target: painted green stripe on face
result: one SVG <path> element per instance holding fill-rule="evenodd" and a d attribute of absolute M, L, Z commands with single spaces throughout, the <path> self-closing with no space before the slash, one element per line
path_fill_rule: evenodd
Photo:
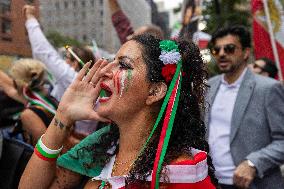
<path fill-rule="evenodd" d="M 125 91 L 127 91 L 129 87 L 130 83 L 130 82 L 132 79 L 132 72 L 133 71 L 129 70 L 127 72 L 127 80 L 128 80 Z"/>

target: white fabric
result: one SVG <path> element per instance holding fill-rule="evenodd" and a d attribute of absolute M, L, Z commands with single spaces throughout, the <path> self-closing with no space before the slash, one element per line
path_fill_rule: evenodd
<path fill-rule="evenodd" d="M 29 39 L 31 44 L 32 52 L 34 58 L 39 60 L 44 63 L 50 73 L 52 74 L 56 81 L 55 82 L 54 88 L 51 93 L 59 102 L 64 92 L 67 88 L 72 82 L 76 78 L 77 72 L 62 59 L 59 54 L 48 41 L 44 35 L 37 20 L 33 18 L 27 20 L 25 25 L 28 33 Z"/>
<path fill-rule="evenodd" d="M 221 84 L 219 89 L 217 93 L 210 113 L 209 131 L 209 139 L 210 153 L 213 159 L 213 165 L 215 166 L 216 172 L 215 171 L 216 176 L 219 180 L 219 183 L 231 185 L 233 184 L 233 173 L 236 168 L 233 161 L 230 150 L 230 139 L 231 123 L 232 115 L 238 91 L 240 87 L 242 81 L 247 69 L 245 69 L 239 78 L 232 84 L 228 84 L 224 79 L 224 75 L 223 75 Z"/>
<path fill-rule="evenodd" d="M 206 159 L 200 162 L 199 162 L 195 165 L 168 165 L 166 166 L 167 178 L 167 180 L 168 178 L 170 183 L 194 183 L 199 182 L 205 179 L 208 175 L 208 171 L 207 158 Z M 115 160 L 115 154 L 105 166 L 102 171 L 100 175 L 92 178 L 93 181 L 98 180 L 100 180 L 105 181 L 110 183 L 112 187 L 112 189 L 117 189 L 121 188 L 125 186 L 125 181 L 126 175 L 122 176 L 115 176 L 113 177 L 111 176 L 113 167 Z M 192 148 L 192 154 L 195 155 L 200 152 L 204 152 L 199 150 Z M 151 173 L 151 175 L 147 177 L 147 181 L 151 181 L 152 175 Z M 161 182 L 166 182 L 168 181 L 164 181 L 162 177 L 161 176 L 160 181 Z"/>

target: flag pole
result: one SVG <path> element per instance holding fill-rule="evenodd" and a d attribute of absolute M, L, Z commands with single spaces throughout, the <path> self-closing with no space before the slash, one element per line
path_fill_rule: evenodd
<path fill-rule="evenodd" d="M 272 47 L 273 53 L 277 67 L 278 67 L 278 72 L 279 80 L 282 81 L 283 81 L 283 79 L 281 67 L 278 53 L 275 40 L 273 30 L 271 21 L 270 16 L 269 10 L 267 4 L 267 0 L 262 0 L 264 6 L 265 16 L 266 14 L 266 19 L 268 27 L 270 39 Z"/>

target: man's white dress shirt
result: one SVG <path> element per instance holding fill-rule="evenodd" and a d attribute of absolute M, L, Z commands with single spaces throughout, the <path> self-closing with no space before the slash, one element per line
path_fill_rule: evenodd
<path fill-rule="evenodd" d="M 215 166 L 216 172 L 215 171 L 216 176 L 219 180 L 219 183 L 231 185 L 233 184 L 233 173 L 236 168 L 233 161 L 230 150 L 230 141 L 231 123 L 232 115 L 238 92 L 242 81 L 247 69 L 245 69 L 239 78 L 232 84 L 228 84 L 224 79 L 224 74 L 222 77 L 221 83 L 212 106 L 210 114 L 209 127 L 209 139 L 210 153 L 213 159 L 213 165 Z"/>

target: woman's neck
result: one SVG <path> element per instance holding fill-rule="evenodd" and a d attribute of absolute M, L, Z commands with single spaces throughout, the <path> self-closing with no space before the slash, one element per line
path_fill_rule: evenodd
<path fill-rule="evenodd" d="M 138 154 L 142 148 L 148 137 L 155 122 L 158 113 L 154 113 L 149 111 L 142 111 L 137 114 L 131 116 L 135 119 L 128 119 L 119 123 L 119 130 L 120 134 L 119 143 L 119 154 L 132 154 L 138 156 Z"/>

